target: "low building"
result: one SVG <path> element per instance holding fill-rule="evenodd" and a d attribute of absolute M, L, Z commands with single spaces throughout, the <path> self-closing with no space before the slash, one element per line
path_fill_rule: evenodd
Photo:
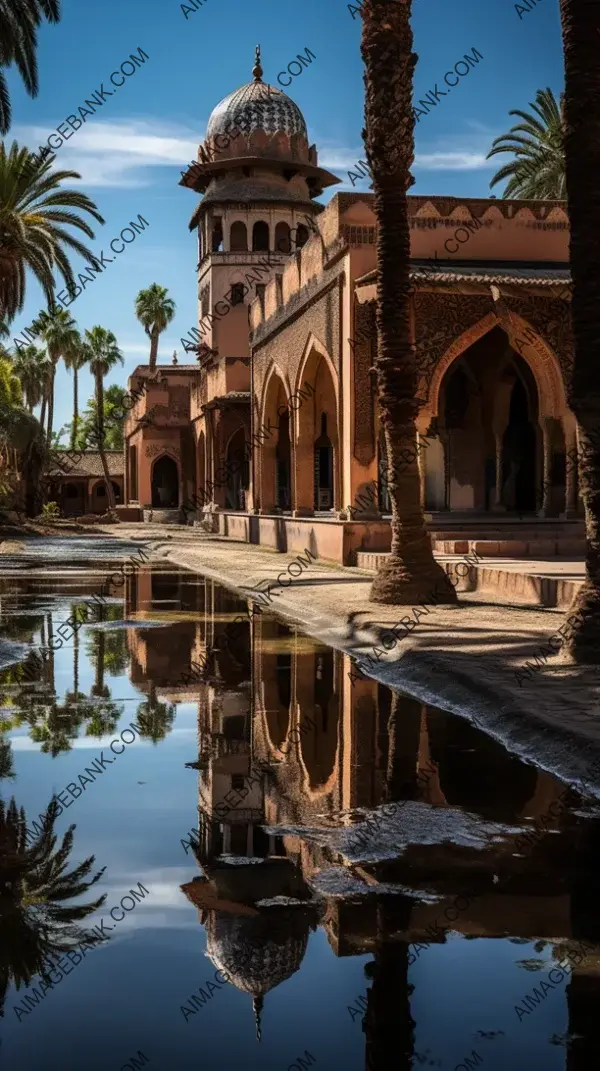
<path fill-rule="evenodd" d="M 108 507 L 108 499 L 100 454 L 98 451 L 88 450 L 81 453 L 78 461 L 74 462 L 75 454 L 59 451 L 55 453 L 56 462 L 49 472 L 50 487 L 48 499 L 57 503 L 63 516 L 74 516 L 88 514 L 104 514 Z M 123 503 L 124 483 L 124 458 L 122 450 L 106 450 L 105 454 L 116 504 Z"/>

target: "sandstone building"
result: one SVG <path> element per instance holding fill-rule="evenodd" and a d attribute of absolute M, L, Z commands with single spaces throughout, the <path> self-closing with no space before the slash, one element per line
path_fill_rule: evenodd
<path fill-rule="evenodd" d="M 305 120 L 295 103 L 277 88 L 265 85 L 258 58 L 253 81 L 228 96 L 214 108 L 197 162 L 183 174 L 181 185 L 202 195 L 189 224 L 198 236 L 198 325 L 188 335 L 189 364 L 161 368 L 162 382 L 150 387 L 131 412 L 126 425 L 125 516 L 133 519 L 152 509 L 152 519 L 196 518 L 233 537 L 296 552 L 308 547 L 325 558 L 355 564 L 359 553 L 388 550 L 390 545 L 385 450 L 379 425 L 373 368 L 376 284 L 376 226 L 370 193 L 336 193 L 325 208 L 315 199 L 339 179 L 318 165 L 317 149 L 309 145 Z M 412 195 L 409 200 L 412 266 L 414 335 L 421 369 L 419 431 L 423 502 L 433 539 L 447 542 L 475 535 L 506 553 L 523 553 L 523 540 L 539 553 L 575 553 L 583 543 L 575 457 L 576 425 L 566 399 L 572 352 L 568 250 L 569 226 L 564 203 Z M 148 367 L 137 367 L 131 385 L 148 379 Z"/>

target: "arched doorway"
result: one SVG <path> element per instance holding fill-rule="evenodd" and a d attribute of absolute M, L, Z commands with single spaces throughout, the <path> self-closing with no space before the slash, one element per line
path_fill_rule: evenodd
<path fill-rule="evenodd" d="M 289 421 L 289 411 L 280 415 L 279 422 L 279 431 L 275 454 L 276 458 L 276 505 L 283 510 L 288 512 L 291 508 L 291 451 Z"/>
<path fill-rule="evenodd" d="M 152 472 L 152 507 L 166 509 L 179 507 L 179 478 L 177 465 L 173 458 L 163 454 L 154 464 Z"/>
<path fill-rule="evenodd" d="M 327 356 L 312 343 L 298 372 L 294 399 L 299 401 L 291 409 L 296 412 L 295 468 L 294 477 L 295 497 L 293 509 L 312 514 L 316 510 L 328 510 L 339 509 L 340 481 L 338 457 L 337 398 L 337 384 L 334 380 L 331 364 Z"/>
<path fill-rule="evenodd" d="M 428 501 L 434 502 L 434 508 L 456 511 L 515 512 L 535 511 L 541 480 L 542 433 L 537 382 L 529 363 L 514 350 L 504 329 L 497 325 L 478 339 L 449 366 L 440 384 L 436 419 L 433 423 L 434 436 L 428 431 L 429 442 L 421 457 L 425 472 Z"/>
<path fill-rule="evenodd" d="M 249 461 L 247 452 L 245 449 L 246 439 L 243 425 L 232 435 L 227 446 L 226 461 L 227 482 L 226 489 L 226 508 L 236 510 L 246 510 L 246 493 L 249 488 Z"/>

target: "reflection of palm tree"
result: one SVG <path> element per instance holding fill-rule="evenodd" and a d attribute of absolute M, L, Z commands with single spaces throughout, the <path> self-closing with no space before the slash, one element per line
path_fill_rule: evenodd
<path fill-rule="evenodd" d="M 71 825 L 63 837 L 60 847 L 56 850 L 57 838 L 53 831 L 57 808 L 50 805 L 42 822 L 41 831 L 27 844 L 26 816 L 23 808 L 18 810 L 13 797 L 7 805 L 0 799 L 0 1010 L 8 985 L 12 981 L 17 989 L 29 983 L 34 974 L 43 970 L 45 961 L 50 954 L 72 948 L 87 936 L 77 924 L 96 910 L 105 902 L 106 893 L 95 901 L 66 907 L 65 901 L 81 896 L 98 881 L 104 872 L 104 868 L 89 878 L 96 857 L 90 856 L 71 871 L 67 872 L 68 859 L 73 847 L 75 825 Z"/>
<path fill-rule="evenodd" d="M 158 702 L 156 696 L 156 686 L 151 682 L 149 692 L 148 699 L 139 705 L 136 713 L 140 736 L 151 740 L 155 744 L 164 739 L 172 728 L 176 709 L 174 704 Z"/>
<path fill-rule="evenodd" d="M 89 723 L 86 729 L 86 735 L 101 738 L 114 732 L 124 712 L 124 706 L 115 704 L 109 698 L 98 702 L 91 703 L 86 708 L 85 716 L 89 718 Z M 109 690 L 106 690 L 110 697 Z"/>
<path fill-rule="evenodd" d="M 7 779 L 14 779 L 15 775 L 14 771 L 12 751 L 10 741 L 0 736 L 0 780 Z"/>

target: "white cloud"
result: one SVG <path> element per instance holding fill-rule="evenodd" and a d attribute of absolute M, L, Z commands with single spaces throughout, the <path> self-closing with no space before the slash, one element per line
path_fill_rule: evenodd
<path fill-rule="evenodd" d="M 414 170 L 458 170 L 471 171 L 486 168 L 494 168 L 498 165 L 493 161 L 487 160 L 484 153 L 465 151 L 458 151 L 454 152 L 447 152 L 417 153 L 415 159 Z"/>
<path fill-rule="evenodd" d="M 108 186 L 126 188 L 150 185 L 150 180 L 143 170 L 152 167 L 171 167 L 175 175 L 195 158 L 204 127 L 202 122 L 195 131 L 176 124 L 136 119 L 110 122 L 96 121 L 87 128 L 82 127 L 57 150 L 54 167 L 78 171 L 87 187 Z M 51 127 L 21 126 L 15 129 L 16 138 L 36 151 L 39 145 L 44 144 L 52 131 Z"/>

